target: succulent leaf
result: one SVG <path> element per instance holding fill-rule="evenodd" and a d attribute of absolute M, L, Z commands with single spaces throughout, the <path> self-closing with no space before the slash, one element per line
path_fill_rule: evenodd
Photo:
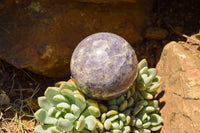
<path fill-rule="evenodd" d="M 56 124 L 56 125 L 60 130 L 65 131 L 71 131 L 73 129 L 73 125 L 72 122 L 67 119 L 60 118 L 60 120 L 59 118 Z"/>
<path fill-rule="evenodd" d="M 162 117 L 157 114 L 151 114 L 150 117 L 151 119 L 150 120 L 152 125 L 155 126 L 161 124 L 163 120 L 164 119 L 160 118 Z"/>
<path fill-rule="evenodd" d="M 50 125 L 37 125 L 34 130 L 35 133 L 51 133 L 51 129 L 56 126 Z"/>
<path fill-rule="evenodd" d="M 59 88 L 57 87 L 48 87 L 45 92 L 44 94 L 47 99 L 53 104 L 57 104 L 59 102 L 54 101 L 53 98 L 54 96 L 59 94 Z"/>
<path fill-rule="evenodd" d="M 70 113 L 66 113 L 64 117 L 64 118 L 70 120 L 68 121 L 74 122 L 77 118 L 74 114 Z"/>
<path fill-rule="evenodd" d="M 82 131 L 84 129 L 85 125 L 85 117 L 82 115 L 81 115 L 78 120 L 78 122 L 77 120 L 75 124 L 76 126 L 75 127 L 77 131 Z"/>
<path fill-rule="evenodd" d="M 38 99 L 38 103 L 40 107 L 46 110 L 49 110 L 52 106 L 53 108 L 53 104 L 51 104 L 45 96 L 40 97 Z"/>
<path fill-rule="evenodd" d="M 47 111 L 41 108 L 41 109 L 38 110 L 34 115 L 36 119 L 40 122 L 47 124 L 55 124 L 57 120 L 58 119 L 52 118 L 54 117 L 49 117 Z"/>
<path fill-rule="evenodd" d="M 95 130 L 98 123 L 97 119 L 93 116 L 91 115 L 85 118 L 85 122 L 87 126 L 87 129 L 91 131 Z"/>

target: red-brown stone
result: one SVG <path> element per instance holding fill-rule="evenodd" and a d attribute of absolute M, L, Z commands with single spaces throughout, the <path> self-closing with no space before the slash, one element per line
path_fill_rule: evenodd
<path fill-rule="evenodd" d="M 18 68 L 24 68 L 33 72 L 50 77 L 63 77 L 69 74 L 69 66 L 71 55 L 75 47 L 82 39 L 91 34 L 104 31 L 112 32 L 121 36 L 127 40 L 130 44 L 136 44 L 142 41 L 141 32 L 147 24 L 149 20 L 149 11 L 151 8 L 151 1 L 141 0 L 135 3 L 118 3 L 96 4 L 92 3 L 76 2 L 65 0 L 39 0 L 36 2 L 32 0 L 27 1 L 25 0 L 8 0 L 0 4 L 0 57 Z"/>
<path fill-rule="evenodd" d="M 166 45 L 162 53 L 161 58 L 157 66 L 158 72 L 158 76 L 159 74 L 162 78 L 160 92 L 163 91 L 165 92 L 163 96 L 160 100 L 160 102 L 165 102 L 165 104 L 161 110 L 161 115 L 163 119 L 163 123 L 164 125 L 160 133 L 195 133 L 200 132 L 200 53 L 197 49 L 197 45 L 188 44 L 184 42 L 171 42 Z"/>

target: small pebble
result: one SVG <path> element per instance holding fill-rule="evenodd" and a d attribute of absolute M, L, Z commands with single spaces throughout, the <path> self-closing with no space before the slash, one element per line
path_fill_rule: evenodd
<path fill-rule="evenodd" d="M 5 95 L 7 94 L 3 91 L 0 91 L 0 107 L 2 105 L 6 105 L 10 103 L 10 97 L 9 99 L 8 95 Z"/>

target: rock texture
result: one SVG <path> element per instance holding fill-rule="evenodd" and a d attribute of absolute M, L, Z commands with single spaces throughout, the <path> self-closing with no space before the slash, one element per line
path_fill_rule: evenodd
<path fill-rule="evenodd" d="M 156 27 L 150 27 L 146 29 L 144 33 L 144 38 L 148 39 L 161 40 L 167 37 L 168 33 L 168 31 L 162 28 Z"/>
<path fill-rule="evenodd" d="M 75 0 L 81 2 L 86 2 L 99 3 L 107 3 L 120 2 L 127 2 L 134 3 L 137 1 L 135 0 Z"/>
<path fill-rule="evenodd" d="M 27 1 L 21 0 L 14 1 L 12 0 L 8 0 L 0 4 L 0 13 L 1 17 L 0 22 L 0 57 L 18 68 L 24 68 L 34 72 L 40 74 L 50 77 L 63 77 L 69 74 L 69 65 L 72 52 L 78 43 L 87 36 L 94 33 L 103 31 L 112 32 L 121 36 L 126 39 L 129 43 L 134 44 L 140 43 L 142 40 L 141 32 L 146 26 L 149 20 L 149 11 L 151 8 L 152 1 L 141 0 L 135 3 L 114 3 L 100 4 L 77 2 L 62 0 L 54 1 L 56 0 L 39 0 L 36 2 L 32 0 Z"/>
<path fill-rule="evenodd" d="M 160 92 L 163 91 L 165 92 L 163 96 L 160 100 L 160 102 L 166 103 L 161 110 L 161 115 L 164 121 L 163 122 L 164 125 L 160 133 L 196 133 L 200 132 L 200 53 L 197 49 L 196 50 L 197 46 L 181 42 L 171 42 L 167 44 L 162 53 L 161 58 L 157 66 L 158 71 L 158 75 L 162 77 L 161 87 Z"/>

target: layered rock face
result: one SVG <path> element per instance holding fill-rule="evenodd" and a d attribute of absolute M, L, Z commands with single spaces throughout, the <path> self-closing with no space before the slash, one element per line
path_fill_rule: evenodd
<path fill-rule="evenodd" d="M 137 1 L 135 0 L 75 0 L 81 2 L 85 2 L 98 3 L 110 3 L 123 2 L 127 2 L 134 3 Z"/>
<path fill-rule="evenodd" d="M 1 25 L 0 30 L 0 57 L 18 68 L 24 68 L 33 72 L 50 77 L 64 77 L 69 74 L 69 67 L 71 55 L 74 49 L 82 39 L 91 34 L 98 32 L 111 32 L 119 35 L 126 39 L 129 43 L 134 44 L 140 43 L 143 39 L 141 35 L 142 31 L 147 25 L 149 22 L 149 17 L 152 1 L 142 0 L 135 2 L 125 2 L 128 0 L 119 0 L 113 3 L 112 2 L 104 3 L 106 0 L 102 3 L 97 3 L 93 0 L 85 0 L 81 2 L 64 0 L 39 0 L 36 2 L 32 0 L 28 1 L 22 0 L 12 1 L 14 0 L 7 0 L 7 1 L 0 3 L 0 13 L 1 17 L 0 22 Z"/>
<path fill-rule="evenodd" d="M 166 45 L 162 53 L 161 58 L 157 66 L 158 71 L 158 75 L 162 77 L 161 84 L 160 92 L 164 92 L 163 96 L 160 100 L 160 102 L 165 103 L 161 111 L 161 115 L 163 119 L 163 123 L 164 125 L 160 133 L 195 133 L 200 132 L 200 86 L 200 53 L 197 49 L 197 46 L 181 42 L 171 42 Z"/>

